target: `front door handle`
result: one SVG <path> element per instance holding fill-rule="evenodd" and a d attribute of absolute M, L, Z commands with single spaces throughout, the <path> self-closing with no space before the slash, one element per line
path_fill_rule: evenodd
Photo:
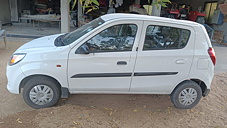
<path fill-rule="evenodd" d="M 125 61 L 119 61 L 118 60 L 117 65 L 127 65 L 127 62 Z"/>

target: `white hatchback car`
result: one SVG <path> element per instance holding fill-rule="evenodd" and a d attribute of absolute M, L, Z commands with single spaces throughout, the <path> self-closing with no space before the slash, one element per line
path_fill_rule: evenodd
<path fill-rule="evenodd" d="M 130 14 L 106 14 L 100 17 L 70 33 L 55 35 L 39 38 L 25 44 L 14 52 L 7 67 L 8 89 L 11 93 L 19 94 L 23 88 L 23 96 L 26 103 L 34 108 L 40 108 L 52 106 L 56 104 L 61 96 L 66 99 L 70 94 L 86 93 L 111 94 L 170 94 L 171 100 L 176 108 L 187 109 L 194 107 L 200 100 L 202 96 L 206 96 L 209 92 L 214 73 L 214 67 L 216 60 L 215 53 L 213 49 L 209 38 L 204 27 L 197 23 L 188 21 L 142 15 Z"/>

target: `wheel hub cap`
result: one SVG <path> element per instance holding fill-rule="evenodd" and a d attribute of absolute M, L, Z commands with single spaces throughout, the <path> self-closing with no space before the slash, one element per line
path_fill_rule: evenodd
<path fill-rule="evenodd" d="M 39 97 L 44 97 L 44 95 L 45 94 L 41 93 L 40 92 Z"/>
<path fill-rule="evenodd" d="M 191 98 L 191 95 L 187 95 L 186 98 L 189 99 Z"/>
<path fill-rule="evenodd" d="M 45 85 L 37 85 L 35 86 L 31 89 L 29 94 L 30 100 L 34 103 L 38 105 L 44 105 L 52 101 L 53 99 L 54 94 L 52 89 L 49 86 Z"/>
<path fill-rule="evenodd" d="M 180 104 L 185 105 L 190 105 L 194 103 L 197 98 L 197 91 L 193 88 L 185 88 L 187 89 L 183 89 L 180 93 L 179 96 L 179 100 Z"/>

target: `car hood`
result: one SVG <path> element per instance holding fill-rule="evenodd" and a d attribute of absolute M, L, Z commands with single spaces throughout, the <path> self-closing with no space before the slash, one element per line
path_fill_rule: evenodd
<path fill-rule="evenodd" d="M 21 46 L 17 51 L 20 51 L 32 49 L 47 48 L 47 47 L 50 48 L 56 48 L 56 46 L 54 44 L 55 39 L 59 36 L 63 34 L 57 34 L 55 35 L 47 36 L 36 39 L 33 40 Z"/>

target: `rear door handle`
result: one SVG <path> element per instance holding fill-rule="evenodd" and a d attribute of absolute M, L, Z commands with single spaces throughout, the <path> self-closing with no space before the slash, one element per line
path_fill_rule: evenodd
<path fill-rule="evenodd" d="M 185 64 L 186 62 L 186 60 L 184 59 L 178 59 L 178 61 L 177 59 L 175 63 L 178 64 Z"/>
<path fill-rule="evenodd" d="M 117 65 L 127 65 L 127 62 L 125 61 L 119 61 L 118 60 Z"/>

